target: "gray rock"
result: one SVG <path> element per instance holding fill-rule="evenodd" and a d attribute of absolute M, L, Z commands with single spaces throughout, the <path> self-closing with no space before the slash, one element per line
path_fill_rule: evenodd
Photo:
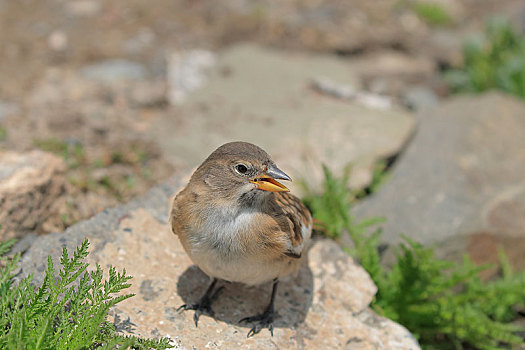
<path fill-rule="evenodd" d="M 435 106 L 438 104 L 439 100 L 438 96 L 430 89 L 426 87 L 422 86 L 415 86 L 410 88 L 404 93 L 403 100 L 404 104 L 409 108 L 417 111 L 430 108 Z"/>
<path fill-rule="evenodd" d="M 353 86 L 336 84 L 330 80 L 325 78 L 320 77 L 313 79 L 312 84 L 312 89 L 322 94 L 336 98 L 350 101 L 356 98 L 357 94 L 357 90 Z"/>
<path fill-rule="evenodd" d="M 91 17 L 97 15 L 101 11 L 102 7 L 101 3 L 97 0 L 72 0 L 74 1 L 69 1 L 64 4 L 65 9 L 67 14 L 71 16 L 78 17 Z"/>
<path fill-rule="evenodd" d="M 369 107 L 373 109 L 388 110 L 393 107 L 391 98 L 380 94 L 363 91 L 356 91 L 356 89 L 348 85 L 339 85 L 334 83 L 328 79 L 324 78 L 318 78 L 313 80 L 311 87 L 316 92 L 338 99 L 357 102 L 364 106 Z"/>
<path fill-rule="evenodd" d="M 156 37 L 155 32 L 151 28 L 147 27 L 141 27 L 135 35 L 123 42 L 123 49 L 130 54 L 136 54 L 151 46 L 154 42 Z"/>
<path fill-rule="evenodd" d="M 141 64 L 121 59 L 113 59 L 99 62 L 83 67 L 80 71 L 81 76 L 87 79 L 90 79 L 108 83 L 118 82 L 124 80 L 135 80 L 144 79 L 147 75 L 147 69 Z"/>
<path fill-rule="evenodd" d="M 173 105 L 178 105 L 185 101 L 188 95 L 192 92 L 202 87 L 207 80 L 206 71 L 215 65 L 216 61 L 216 55 L 210 51 L 204 50 L 190 50 L 188 51 L 179 51 L 171 53 L 167 58 L 167 80 L 169 89 L 168 92 L 168 100 Z"/>
<path fill-rule="evenodd" d="M 428 57 L 410 55 L 392 50 L 381 50 L 379 51 L 366 54 L 352 60 L 358 69 L 359 75 L 365 86 L 371 91 L 376 93 L 397 96 L 409 85 L 422 84 L 428 81 L 437 71 L 436 63 Z"/>
<path fill-rule="evenodd" d="M 482 233 L 492 236 L 507 236 L 525 238 L 525 136 L 525 103 L 505 95 L 491 93 L 480 96 L 467 96 L 454 98 L 435 108 L 422 112 L 419 128 L 413 140 L 395 166 L 389 180 L 375 195 L 356 206 L 354 212 L 358 219 L 374 216 L 383 216 L 388 219 L 384 227 L 383 241 L 391 243 L 397 242 L 401 233 L 424 243 L 437 242 L 461 235 L 469 236 Z"/>
<path fill-rule="evenodd" d="M 463 60 L 463 52 L 462 50 L 464 41 L 473 33 L 466 30 L 455 30 L 444 28 L 439 28 L 431 31 L 426 39 L 426 43 L 424 49 L 428 57 L 432 57 L 436 61 L 446 63 L 453 66 L 458 66 L 462 64 Z"/>
<path fill-rule="evenodd" d="M 388 105 L 388 101 L 357 93 L 355 102 L 318 92 L 319 88 L 312 88 L 312 81 L 320 76 L 330 82 L 331 89 L 347 86 L 359 86 L 358 67 L 331 55 L 309 55 L 281 52 L 250 45 L 240 45 L 228 49 L 219 56 L 216 67 L 210 71 L 208 82 L 196 92 L 188 96 L 185 103 L 178 107 L 176 116 L 160 120 L 152 127 L 152 131 L 165 153 L 176 163 L 192 167 L 197 165 L 217 147 L 229 141 L 242 140 L 257 144 L 269 152 L 282 168 L 296 180 L 304 179 L 312 186 L 317 186 L 323 177 L 320 164 L 325 163 L 337 173 L 350 163 L 352 164 L 352 186 L 359 187 L 365 186 L 371 181 L 373 165 L 378 159 L 396 154 L 408 139 L 415 125 L 415 119 L 405 111 L 395 108 L 377 109 Z M 373 109 L 362 104 L 375 104 Z"/>
<path fill-rule="evenodd" d="M 0 122 L 7 117 L 19 111 L 19 107 L 16 104 L 9 102 L 0 101 Z"/>
<path fill-rule="evenodd" d="M 250 325 L 238 324 L 239 318 L 259 312 L 267 303 L 271 286 L 267 284 L 255 287 L 248 287 L 238 284 L 228 284 L 214 305 L 215 317 L 202 316 L 197 329 L 194 324 L 192 311 L 182 313 L 175 310 L 184 302 L 194 302 L 208 285 L 210 279 L 191 263 L 177 238 L 170 232 L 167 222 L 169 197 L 189 179 L 177 177 L 150 192 L 144 197 L 121 207 L 107 210 L 91 219 L 71 227 L 63 233 L 39 237 L 21 259 L 22 276 L 34 272 L 36 282 L 41 282 L 46 255 L 52 255 L 57 262 L 62 246 L 72 249 L 86 237 L 90 238 L 91 246 L 88 261 L 93 265 L 97 263 L 104 267 L 112 265 L 134 276 L 131 288 L 125 292 L 137 294 L 112 310 L 112 315 L 120 330 L 148 337 L 172 336 L 174 344 L 185 348 L 215 346 L 226 348 L 336 348 L 357 346 L 367 349 L 419 349 L 417 342 L 406 329 L 387 319 L 378 316 L 368 308 L 376 289 L 367 273 L 347 256 L 335 242 L 326 239 L 314 241 L 308 253 L 308 258 L 297 275 L 281 282 L 275 305 L 278 311 L 273 338 L 266 330 L 251 339 L 245 338 Z"/>
<path fill-rule="evenodd" d="M 130 105 L 135 108 L 146 108 L 162 106 L 167 104 L 166 95 L 166 83 L 161 80 L 157 80 L 153 81 L 146 81 L 136 82 L 133 84 L 128 84 L 127 95 Z"/>

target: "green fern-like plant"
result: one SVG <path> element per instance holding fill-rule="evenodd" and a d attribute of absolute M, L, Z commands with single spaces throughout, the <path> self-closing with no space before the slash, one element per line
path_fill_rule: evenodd
<path fill-rule="evenodd" d="M 322 193 L 308 192 L 305 201 L 329 237 L 339 237 L 343 234 L 349 234 L 355 246 L 347 251 L 361 263 L 368 272 L 379 289 L 371 306 L 379 313 L 407 327 L 419 340 L 424 349 L 461 349 L 465 346 L 478 349 L 503 349 L 512 344 L 525 344 L 517 334 L 524 330 L 510 323 L 518 317 L 516 309 L 525 308 L 525 271 L 518 273 L 513 270 L 504 253 L 500 251 L 500 259 L 503 273 L 501 278 L 483 282 L 479 273 L 490 266 L 475 266 L 466 255 L 462 264 L 435 258 L 434 250 L 407 238 L 397 248 L 396 261 L 390 269 L 381 265 L 380 242 L 381 230 L 375 226 L 383 220 L 375 218 L 358 223 L 350 214 L 350 209 L 356 196 L 348 190 L 348 175 L 337 178 L 324 166 L 325 176 Z"/>
<path fill-rule="evenodd" d="M 343 171 L 343 175 L 339 178 L 334 176 L 325 164 L 322 165 L 325 179 L 321 193 L 316 193 L 310 190 L 305 181 L 302 181 L 301 184 L 307 195 L 302 199 L 306 206 L 314 213 L 315 217 L 322 225 L 322 230 L 329 238 L 336 238 L 340 236 L 345 227 L 352 225 L 350 217 L 346 214 L 350 210 L 353 199 L 352 195 L 347 188 L 350 167 L 348 167 Z"/>
<path fill-rule="evenodd" d="M 445 79 L 455 92 L 472 92 L 477 93 L 493 89 L 498 89 L 525 99 L 525 37 L 512 27 L 508 20 L 500 17 L 496 17 L 487 22 L 485 33 L 467 40 L 463 48 L 464 63 L 462 67 L 445 71 Z"/>
<path fill-rule="evenodd" d="M 509 323 L 517 316 L 512 308 L 525 301 L 525 274 L 499 279 L 486 283 L 482 283 L 479 273 L 490 266 L 475 266 L 466 255 L 463 262 L 460 264 L 435 258 L 433 249 L 425 247 L 405 237 L 405 243 L 398 248 L 397 260 L 391 270 L 384 272 L 380 290 L 373 305 L 374 309 L 379 310 L 386 316 L 404 325 L 415 333 L 423 344 L 432 344 L 442 335 L 458 349 L 464 342 L 479 349 L 495 349 L 504 344 L 522 344 L 522 339 L 515 334 L 520 328 Z"/>
<path fill-rule="evenodd" d="M 63 249 L 60 261 L 62 267 L 57 276 L 51 257 L 48 257 L 48 264 L 43 283 L 40 287 L 36 288 L 32 285 L 32 274 L 15 285 L 13 279 L 20 257 L 19 253 L 10 258 L 6 256 L 15 241 L 0 242 L 0 349 L 88 349 L 97 348 L 112 349 L 116 348 L 123 349 L 129 348 L 138 349 L 165 349 L 170 347 L 168 339 L 152 340 L 118 334 L 113 324 L 107 321 L 109 309 L 116 304 L 133 296 L 134 294 L 116 295 L 131 285 L 127 283 L 131 278 L 125 271 L 117 272 L 115 268 L 110 267 L 107 280 L 103 280 L 103 271 L 98 264 L 93 271 L 87 271 L 88 263 L 82 261 L 87 257 L 89 244 L 86 238 L 70 258 L 66 248 Z"/>

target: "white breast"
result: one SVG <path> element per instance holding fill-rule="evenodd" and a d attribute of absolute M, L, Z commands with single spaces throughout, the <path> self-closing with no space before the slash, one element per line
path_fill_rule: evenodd
<path fill-rule="evenodd" d="M 268 261 L 263 255 L 253 251 L 247 254 L 240 242 L 251 241 L 240 236 L 247 234 L 257 215 L 264 215 L 253 210 L 247 210 L 230 215 L 227 211 L 214 209 L 215 210 L 207 212 L 205 223 L 198 230 L 192 234 L 191 250 L 189 254 L 194 263 L 210 276 L 234 282 L 240 282 L 251 285 L 260 284 L 289 273 L 290 267 L 281 261 Z"/>
<path fill-rule="evenodd" d="M 207 211 L 203 216 L 206 218 L 203 224 L 198 230 L 197 234 L 193 235 L 194 239 L 194 247 L 199 250 L 211 250 L 216 251 L 216 253 L 225 257 L 238 255 L 243 253 L 240 243 L 240 235 L 248 231 L 255 217 L 260 214 L 252 210 L 232 211 L 225 209 L 213 209 Z"/>

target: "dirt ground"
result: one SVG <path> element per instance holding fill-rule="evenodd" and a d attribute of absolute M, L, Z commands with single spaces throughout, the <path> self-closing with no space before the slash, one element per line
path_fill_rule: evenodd
<path fill-rule="evenodd" d="M 0 4 L 0 75 L 2 79 L 0 94 L 2 98 L 19 100 L 48 67 L 77 67 L 83 64 L 110 57 L 128 57 L 145 62 L 155 60 L 171 47 L 205 47 L 217 49 L 238 41 L 255 41 L 275 46 L 304 50 L 326 50 L 336 52 L 354 54 L 382 46 L 389 46 L 416 53 L 425 51 L 428 32 L 437 29 L 414 16 L 412 5 L 415 1 L 379 0 L 372 2 L 366 0 L 338 1 L 289 0 L 276 3 L 271 1 L 240 1 L 228 0 L 219 2 L 198 0 L 155 1 L 154 3 L 136 0 L 49 0 L 45 1 L 33 0 L 10 1 L 2 0 Z M 459 33 L 476 30 L 486 18 L 496 14 L 504 14 L 523 22 L 522 13 L 515 11 L 522 8 L 519 0 L 439 0 L 449 12 L 452 20 L 444 29 Z M 67 45 L 63 50 L 53 49 L 53 39 L 58 31 L 66 35 Z M 133 39 L 140 42 L 133 45 Z"/>
<path fill-rule="evenodd" d="M 343 1 L 293 0 L 275 2 L 267 0 L 245 1 L 162 0 L 153 2 L 133 0 L 0 0 L 0 102 L 10 107 L 10 113 L 0 118 L 0 148 L 21 151 L 40 148 L 63 156 L 68 166 L 69 196 L 67 204 L 54 228 L 59 230 L 96 213 L 106 207 L 127 201 L 165 179 L 177 169 L 177 165 L 167 160 L 148 131 L 148 125 L 156 118 L 177 118 L 177 108 L 169 104 L 165 96 L 166 56 L 173 50 L 200 48 L 218 50 L 238 41 L 251 41 L 289 50 L 320 51 L 351 57 L 386 48 L 429 60 L 442 67 L 457 63 L 460 52 L 460 39 L 481 29 L 485 20 L 498 13 L 506 14 L 521 28 L 525 28 L 525 9 L 522 0 L 435 0 L 446 12 L 445 18 L 433 19 L 416 11 L 416 0 L 365 0 Z M 84 67 L 115 57 L 140 64 L 146 71 L 145 75 L 131 83 L 93 81 L 81 78 Z"/>

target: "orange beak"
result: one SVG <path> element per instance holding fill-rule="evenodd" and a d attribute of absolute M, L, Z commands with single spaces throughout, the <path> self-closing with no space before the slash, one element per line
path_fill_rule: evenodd
<path fill-rule="evenodd" d="M 266 173 L 249 181 L 256 185 L 258 189 L 271 192 L 289 192 L 288 188 L 275 180 L 280 179 L 284 180 L 291 181 L 291 178 L 275 166 L 271 165 L 267 169 Z"/>

